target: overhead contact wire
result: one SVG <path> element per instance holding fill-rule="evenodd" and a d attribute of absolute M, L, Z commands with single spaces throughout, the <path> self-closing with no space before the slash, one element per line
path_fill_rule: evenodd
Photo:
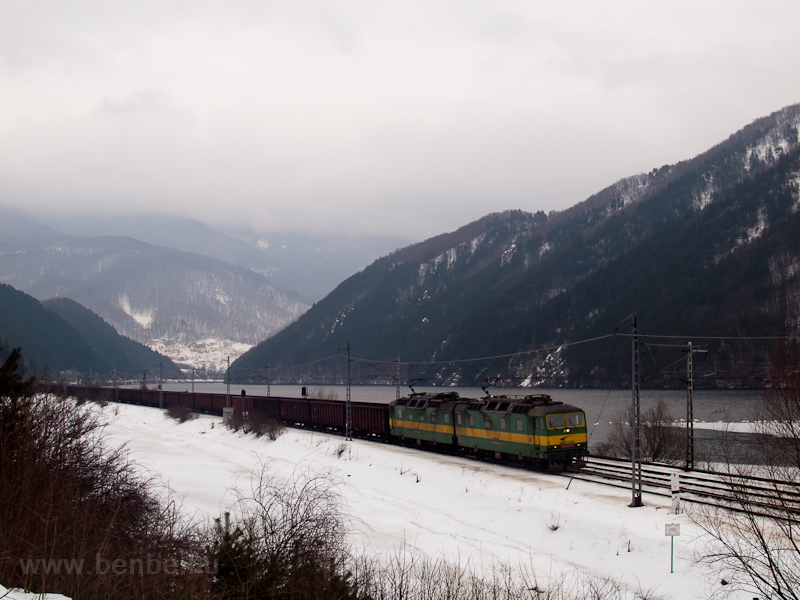
<path fill-rule="evenodd" d="M 518 356 L 558 349 L 613 337 L 616 334 L 608 334 L 602 336 L 574 342 L 567 342 L 552 346 L 525 351 L 492 356 L 438 361 L 401 361 L 400 365 L 445 364 L 471 362 Z M 398 361 L 376 360 L 357 357 L 351 357 L 351 360 L 357 360 L 363 362 L 375 362 L 398 365 Z"/>

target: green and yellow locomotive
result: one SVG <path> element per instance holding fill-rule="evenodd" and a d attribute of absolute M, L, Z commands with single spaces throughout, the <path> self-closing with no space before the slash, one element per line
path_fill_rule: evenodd
<path fill-rule="evenodd" d="M 435 394 L 417 393 L 394 401 L 390 404 L 389 421 L 391 435 L 421 445 L 431 445 L 454 449 L 461 449 L 497 459 L 512 459 L 546 468 L 572 465 L 586 454 L 588 440 L 585 415 L 580 408 L 553 401 L 549 395 L 532 395 L 521 397 L 491 396 L 480 399 L 461 398 L 455 391 Z"/>

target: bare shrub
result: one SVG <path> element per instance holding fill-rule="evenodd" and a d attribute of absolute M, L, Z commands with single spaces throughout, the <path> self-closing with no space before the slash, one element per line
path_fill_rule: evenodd
<path fill-rule="evenodd" d="M 248 431 L 253 433 L 258 437 L 266 435 L 270 440 L 274 441 L 286 431 L 283 423 L 258 412 L 250 412 L 246 420 L 246 427 Z"/>
<path fill-rule="evenodd" d="M 178 422 L 183 423 L 187 421 L 196 419 L 198 415 L 192 411 L 191 407 L 184 406 L 177 404 L 171 404 L 166 409 L 166 413 L 168 417 L 178 421 Z"/>
<path fill-rule="evenodd" d="M 286 481 L 275 474 L 270 463 L 264 463 L 254 479 L 250 491 L 235 490 L 234 528 L 226 514 L 224 524 L 219 518 L 209 536 L 208 556 L 219 563 L 219 573 L 214 582 L 216 592 L 225 597 L 280 597 L 349 599 L 356 598 L 351 572 L 346 568 L 349 560 L 347 537 L 347 519 L 335 481 L 325 474 L 295 471 Z"/>
<path fill-rule="evenodd" d="M 685 457 L 686 439 L 685 430 L 679 426 L 677 420 L 672 416 L 667 403 L 663 398 L 659 398 L 655 407 L 645 410 L 640 417 L 641 439 L 641 457 L 643 461 L 677 464 Z M 633 419 L 632 409 L 628 408 L 617 415 L 606 441 L 598 445 L 596 453 L 601 456 L 627 459 L 631 458 L 631 423 Z"/>
<path fill-rule="evenodd" d="M 285 432 L 285 428 L 282 423 L 263 414 L 258 412 L 251 412 L 244 417 L 241 412 L 235 412 L 226 425 L 234 431 L 241 431 L 247 434 L 252 433 L 258 437 L 267 436 L 270 440 L 274 441 Z"/>
<path fill-rule="evenodd" d="M 339 395 L 336 390 L 320 388 L 310 388 L 308 391 L 308 398 L 314 399 L 327 400 L 339 400 Z"/>
<path fill-rule="evenodd" d="M 560 515 L 554 512 L 551 512 L 547 524 L 548 529 L 552 531 L 557 531 L 560 527 Z"/>
<path fill-rule="evenodd" d="M 774 359 L 770 372 L 771 387 L 765 391 L 762 401 L 754 412 L 756 443 L 749 461 L 756 464 L 745 464 L 733 438 L 725 433 L 718 439 L 720 454 L 727 457 L 718 476 L 731 496 L 727 507 L 693 506 L 687 514 L 704 532 L 695 557 L 716 582 L 725 581 L 727 590 L 737 590 L 762 597 L 798 600 L 800 596 L 800 541 L 797 530 L 797 516 L 800 494 L 800 351 L 796 345 L 783 347 Z M 754 496 L 748 476 L 760 475 L 764 491 Z"/>
<path fill-rule="evenodd" d="M 0 580 L 7 586 L 39 591 L 58 592 L 81 598 L 142 597 L 143 578 L 133 567 L 121 573 L 110 571 L 110 562 L 155 561 L 159 564 L 182 564 L 202 556 L 189 527 L 181 519 L 175 505 L 155 488 L 153 481 L 141 478 L 123 449 L 110 449 L 105 445 L 97 409 L 90 404 L 79 405 L 72 399 L 47 395 L 34 396 L 15 372 L 19 353 L 13 353 L 0 370 L 0 550 Z M 169 596 L 177 589 L 203 589 L 206 580 L 196 575 L 173 575 L 162 571 L 146 578 L 148 596 Z M 70 560 L 73 568 L 47 569 L 41 562 Z M 101 561 L 108 561 L 109 569 L 103 570 Z"/>
<path fill-rule="evenodd" d="M 234 412 L 226 422 L 225 420 L 225 425 L 230 429 L 237 432 L 241 430 L 246 433 L 249 431 L 247 425 L 247 420 L 240 411 L 234 411 Z"/>
<path fill-rule="evenodd" d="M 655 598 L 650 592 L 635 591 L 629 592 L 621 580 L 610 576 L 604 577 L 579 570 L 543 576 L 537 573 L 531 565 L 523 562 L 514 565 L 496 561 L 480 570 L 468 561 L 464 563 L 458 557 L 453 563 L 443 558 L 435 559 L 404 549 L 397 549 L 380 560 L 368 559 L 364 568 L 359 563 L 353 568 L 354 580 L 361 582 L 358 591 L 376 600 L 437 600 L 441 599 L 474 600 L 518 599 L 541 600 L 622 600 L 638 598 Z M 357 577 L 366 572 L 366 577 Z"/>
<path fill-rule="evenodd" d="M 334 453 L 337 457 L 337 458 L 341 458 L 345 452 L 349 451 L 349 445 L 343 442 L 342 442 L 335 448 Z"/>

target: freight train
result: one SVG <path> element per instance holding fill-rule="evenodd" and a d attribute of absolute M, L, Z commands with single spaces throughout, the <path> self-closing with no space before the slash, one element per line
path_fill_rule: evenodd
<path fill-rule="evenodd" d="M 456 392 L 416 393 L 412 391 L 411 395 L 387 403 L 351 402 L 352 435 L 356 437 L 412 445 L 445 452 L 468 454 L 490 459 L 512 461 L 544 468 L 562 467 L 579 463 L 587 451 L 587 431 L 585 413 L 580 408 L 554 401 L 546 394 L 518 397 L 489 395 L 479 399 L 462 398 Z M 277 421 L 288 426 L 344 434 L 346 429 L 345 401 L 326 399 L 233 395 L 230 400 L 236 415 L 246 418 Z M 182 406 L 201 413 L 221 415 L 228 399 L 225 394 L 149 390 L 134 388 L 111 388 L 52 385 L 46 391 L 93 400 L 103 400 L 157 407 Z"/>

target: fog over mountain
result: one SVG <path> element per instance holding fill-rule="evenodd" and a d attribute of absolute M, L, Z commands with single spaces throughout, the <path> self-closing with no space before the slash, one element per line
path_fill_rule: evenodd
<path fill-rule="evenodd" d="M 658 3 L 624 0 L 551 3 L 516 0 L 420 0 L 329 3 L 311 0 L 277 3 L 242 0 L 179 2 L 144 0 L 128 4 L 82 0 L 79 6 L 50 0 L 0 2 L 0 203 L 40 214 L 168 215 L 197 218 L 211 225 L 264 231 L 397 235 L 423 239 L 510 207 L 533 213 L 564 210 L 623 177 L 697 155 L 742 125 L 800 98 L 800 4 L 795 0 L 717 0 Z"/>
<path fill-rule="evenodd" d="M 262 232 L 240 232 L 245 240 L 218 231 L 198 221 L 153 215 L 122 220 L 80 215 L 50 221 L 52 228 L 16 211 L 0 210 L 0 280 L 41 300 L 57 297 L 67 297 L 96 312 L 121 334 L 143 343 L 185 365 L 219 372 L 227 362 L 292 321 L 340 281 L 404 241 L 399 239 L 372 237 L 342 238 Z"/>
<path fill-rule="evenodd" d="M 614 333 L 633 311 L 650 333 L 687 336 L 780 336 L 800 333 L 800 105 L 793 105 L 755 121 L 695 158 L 623 179 L 567 210 L 557 213 L 510 211 L 490 214 L 455 231 L 406 247 L 382 258 L 346 281 L 292 324 L 241 357 L 234 365 L 245 373 L 278 364 L 293 377 L 341 378 L 341 367 L 315 364 L 311 375 L 288 368 L 334 355 L 347 342 L 359 357 L 380 361 L 403 360 L 414 364 L 413 375 L 435 383 L 473 385 L 490 375 L 526 385 L 623 385 L 630 372 L 628 338 L 561 350 L 565 343 Z M 714 342 L 712 359 L 704 364 L 719 385 L 747 384 L 762 385 L 769 349 L 757 343 Z M 520 353 L 551 346 L 549 353 L 531 353 L 470 363 L 463 359 Z"/>
<path fill-rule="evenodd" d="M 344 279 L 367 266 L 374 259 L 415 241 L 407 237 L 355 235 L 326 235 L 272 231 L 259 231 L 252 228 L 216 228 L 195 219 L 158 214 L 116 216 L 79 214 L 54 216 L 40 215 L 38 220 L 61 232 L 77 236 L 127 236 L 153 245 L 167 247 L 215 258 L 256 272 L 266 276 L 279 287 L 294 291 L 313 301 L 322 298 Z"/>

